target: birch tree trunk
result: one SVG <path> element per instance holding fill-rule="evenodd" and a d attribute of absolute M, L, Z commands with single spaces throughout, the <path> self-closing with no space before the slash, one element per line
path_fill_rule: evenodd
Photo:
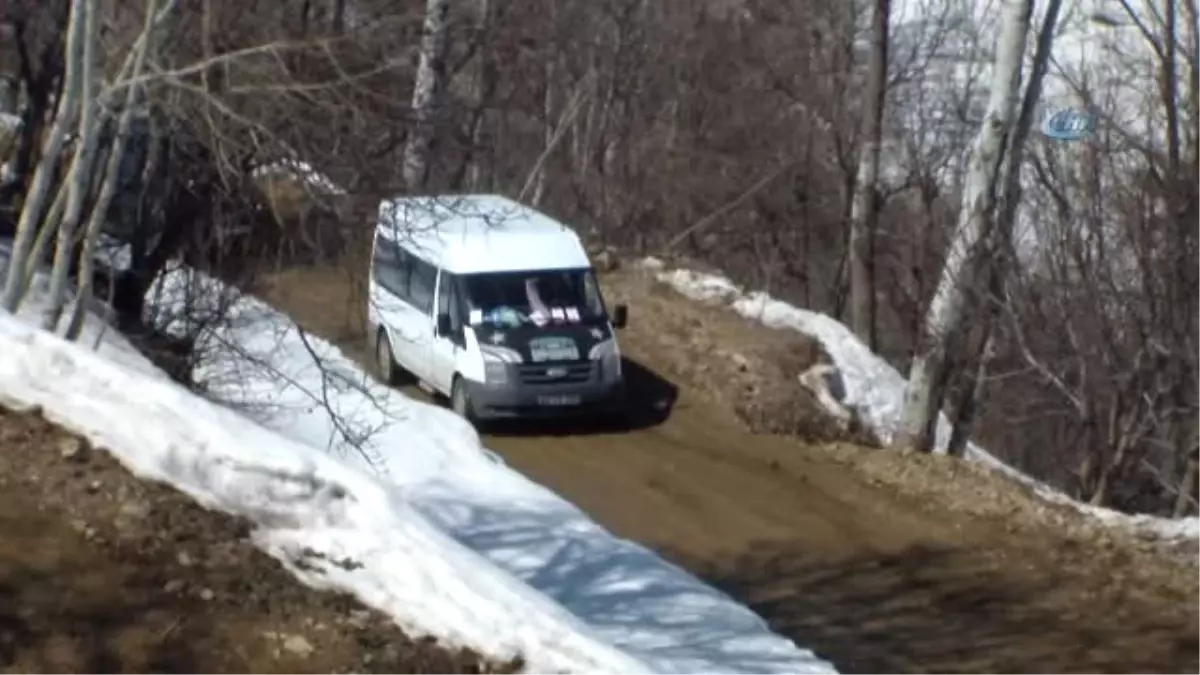
<path fill-rule="evenodd" d="M 849 247 L 850 285 L 850 317 L 852 331 L 865 343 L 875 350 L 876 299 L 875 294 L 873 248 L 879 206 L 877 202 L 883 117 L 887 83 L 890 0 L 874 0 L 871 35 L 871 48 L 863 123 L 863 137 L 860 149 L 856 184 L 851 209 Z"/>
<path fill-rule="evenodd" d="M 971 264 L 975 254 L 989 233 L 995 210 L 997 183 L 1006 148 L 1006 141 L 1019 102 L 1021 69 L 1032 13 L 1032 0 L 1006 0 L 1003 9 L 986 118 L 975 139 L 968 167 L 958 221 L 934 296 L 926 313 L 921 335 L 909 374 L 901 423 L 896 443 L 924 451 L 932 451 L 936 438 L 936 430 L 944 391 L 937 383 L 942 380 L 947 348 L 944 338 L 961 326 L 965 311 L 965 300 L 972 282 Z"/>
<path fill-rule="evenodd" d="M 404 151 L 402 163 L 403 178 L 408 192 L 419 192 L 424 189 L 428 178 L 430 158 L 435 132 L 435 123 L 445 88 L 446 66 L 445 62 L 447 39 L 449 0 L 427 0 L 418 68 L 413 96 L 412 107 L 414 121 Z"/>
<path fill-rule="evenodd" d="M 25 293 L 24 272 L 38 227 L 42 224 L 43 213 L 59 162 L 68 129 L 74 125 L 78 109 L 80 70 L 80 42 L 84 28 L 84 0 L 72 0 L 64 51 L 66 55 L 63 91 L 59 98 L 55 119 L 24 201 L 15 236 L 3 291 L 0 295 L 0 307 L 12 313 L 17 311 Z"/>
<path fill-rule="evenodd" d="M 95 90 L 98 31 L 98 0 L 81 0 L 84 4 L 83 41 L 80 67 L 81 71 L 81 111 L 77 145 L 66 182 L 67 196 L 64 215 L 58 227 L 58 238 L 50 280 L 49 303 L 43 321 L 42 328 L 51 332 L 56 328 L 66 302 L 68 278 L 75 249 L 76 234 L 90 186 L 89 169 L 96 144 L 96 119 L 97 99 Z M 45 222 L 43 228 L 49 227 L 50 222 Z"/>
<path fill-rule="evenodd" d="M 23 296 L 31 284 L 49 245 L 50 238 L 54 233 L 51 227 L 41 227 L 37 235 L 36 239 L 27 257 L 22 285 L 18 292 Z M 58 222 L 62 217 L 65 207 L 69 190 L 61 187 L 60 188 L 46 215 L 44 221 L 48 223 Z M 65 182 L 69 184 L 74 178 L 74 172 L 82 169 L 72 162 Z"/>
<path fill-rule="evenodd" d="M 992 243 L 986 262 L 985 271 L 988 296 L 982 299 L 987 305 L 982 309 L 983 331 L 982 341 L 972 361 L 974 371 L 960 403 L 947 451 L 951 456 L 963 456 L 975 423 L 982 409 L 988 368 L 995 354 L 994 332 L 998 323 L 999 304 L 1004 294 L 1010 266 L 1016 263 L 1011 259 L 1013 230 L 1021 195 L 1021 171 L 1024 160 L 1024 149 L 1033 125 L 1034 113 L 1041 94 L 1043 82 L 1047 71 L 1062 0 L 1049 0 L 1039 33 L 1028 82 L 1026 86 L 1017 120 L 1008 141 L 1007 155 Z"/>
<path fill-rule="evenodd" d="M 90 214 L 81 247 L 76 297 L 69 321 L 63 332 L 64 337 L 70 340 L 76 340 L 82 331 L 85 313 L 92 294 L 95 244 L 119 183 L 121 162 L 130 132 L 141 85 L 128 83 L 118 121 L 116 135 L 106 163 L 100 193 Z M 141 77 L 154 30 L 173 7 L 177 0 L 168 0 L 159 12 L 153 11 L 157 0 L 149 0 L 146 12 L 146 17 L 139 38 L 135 44 L 130 79 L 134 83 Z"/>

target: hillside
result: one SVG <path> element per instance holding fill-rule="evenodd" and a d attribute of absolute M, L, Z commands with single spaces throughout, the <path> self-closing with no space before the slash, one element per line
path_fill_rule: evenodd
<path fill-rule="evenodd" d="M 110 454 L 31 411 L 19 412 L 0 407 L 0 612 L 0 672 L 445 672 L 450 673 L 513 672 L 521 663 L 498 664 L 465 650 L 406 635 L 389 617 L 346 595 L 298 585 L 286 568 L 254 546 L 251 521 L 204 508 L 168 485 L 139 479 Z"/>
<path fill-rule="evenodd" d="M 0 671 L 127 670 L 639 673 L 1200 672 L 1200 101 L 1200 16 L 1195 1 L 780 0 L 468 2 L 445 0 L 219 1 L 5 0 L 0 29 Z M 616 414 L 521 420 L 627 399 Z"/>
<path fill-rule="evenodd" d="M 779 631 L 828 659 L 843 672 L 978 672 L 1052 670 L 1190 670 L 1196 663 L 1195 540 L 1145 539 L 1137 529 L 1109 527 L 1069 506 L 1051 503 L 1026 486 L 976 463 L 880 450 L 873 446 L 828 440 L 832 425 L 814 399 L 787 380 L 828 355 L 805 334 L 768 328 L 716 303 L 691 300 L 645 269 L 629 264 L 602 277 L 608 300 L 631 303 L 630 325 L 620 337 L 627 369 L 643 410 L 627 429 L 585 428 L 569 425 L 502 425 L 488 430 L 483 441 L 514 467 L 571 500 L 616 533 L 647 544 L 749 604 Z M 348 269 L 296 268 L 266 279 L 262 294 L 309 329 L 339 342 L 347 354 L 362 354 L 361 316 Z M 589 607 L 590 597 L 515 565 L 514 569 L 569 606 Z M 490 559 L 513 566 L 503 538 L 490 538 L 486 525 L 461 530 Z M 595 570 L 621 563 L 596 560 Z M 614 622 L 619 616 L 604 612 L 593 615 Z M 417 388 L 404 388 L 408 395 L 425 399 Z"/>
<path fill-rule="evenodd" d="M 94 317 L 83 342 L 100 346 L 100 353 L 66 343 L 8 317 L 0 317 L 0 395 L 12 405 L 39 406 L 50 419 L 110 450 L 139 477 L 168 482 L 208 507 L 243 517 L 254 524 L 252 541 L 306 585 L 343 591 L 390 616 L 408 635 L 432 637 L 456 648 L 468 647 L 499 663 L 521 658 L 534 671 L 595 672 L 721 672 L 725 671 L 830 672 L 829 665 L 792 641 L 773 634 L 756 614 L 642 547 L 614 536 L 568 502 L 504 466 L 480 444 L 472 429 L 450 413 L 412 400 L 375 384 L 318 337 L 304 334 L 268 306 L 246 296 L 236 305 L 231 326 L 205 334 L 205 360 L 197 371 L 213 404 L 184 390 L 140 357 L 125 340 Z M 193 287 L 187 280 L 219 295 L 220 283 L 180 270 L 163 280 L 177 291 Z M 579 571 L 581 552 L 595 565 L 590 574 Z M 688 620 L 663 621 L 686 606 Z M 350 437 L 368 443 L 355 449 L 344 444 Z M 27 319 L 38 316 L 37 302 L 29 303 Z M 557 579 L 552 593 L 543 582 Z M 162 307 L 171 307 L 169 288 Z"/>

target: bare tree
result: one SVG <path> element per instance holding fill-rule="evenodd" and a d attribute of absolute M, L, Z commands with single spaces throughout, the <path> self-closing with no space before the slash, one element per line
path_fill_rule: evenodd
<path fill-rule="evenodd" d="M 879 206 L 877 202 L 882 132 L 887 85 L 890 0 L 874 0 L 872 11 L 871 34 L 871 49 L 864 105 L 862 138 L 860 142 L 858 171 L 851 213 L 849 255 L 851 298 L 850 305 L 851 328 L 859 338 L 875 349 L 877 345 L 876 332 L 877 301 L 874 270 L 875 233 Z"/>
<path fill-rule="evenodd" d="M 103 222 L 109 212 L 109 207 L 117 191 L 121 163 L 125 155 L 125 147 L 130 135 L 140 87 L 135 84 L 126 85 L 125 95 L 117 123 L 116 137 L 110 150 L 100 186 L 100 192 L 92 209 L 84 236 L 80 260 L 76 297 L 73 312 L 63 334 L 69 339 L 75 339 L 79 336 L 92 293 L 94 258 L 94 253 Z M 173 8 L 176 0 L 164 0 L 162 9 L 156 9 L 157 0 L 150 0 L 146 9 L 144 26 L 135 44 L 130 79 L 136 81 L 142 74 L 157 22 L 161 22 Z"/>
<path fill-rule="evenodd" d="M 81 79 L 79 127 L 75 152 L 71 165 L 66 187 L 67 195 L 62 221 L 58 226 L 58 240 L 51 272 L 48 303 L 43 321 L 43 329 L 54 331 L 66 302 L 66 292 L 68 273 L 75 249 L 77 227 L 83 214 L 84 204 L 90 185 L 89 167 L 95 151 L 97 102 L 95 94 L 98 55 L 97 44 L 99 36 L 98 0 L 83 0 L 82 47 L 78 53 L 70 55 L 79 59 L 79 63 L 68 63 L 68 68 L 77 68 Z"/>
<path fill-rule="evenodd" d="M 979 131 L 973 148 L 957 228 L 933 299 L 927 311 L 922 335 L 910 369 L 899 443 L 927 451 L 934 446 L 944 387 L 946 355 L 951 334 L 961 330 L 968 290 L 974 282 L 971 266 L 990 230 L 995 208 L 995 193 L 1001 164 L 1004 159 L 1006 138 L 1011 129 L 1019 102 L 1022 64 L 1032 11 L 1031 0 L 1008 0 L 1004 6 L 986 119 Z"/>
<path fill-rule="evenodd" d="M 984 286 L 977 289 L 976 314 L 980 328 L 976 348 L 965 359 L 965 385 L 956 406 L 952 432 L 947 447 L 948 455 L 963 456 L 982 405 L 986 380 L 991 361 L 996 356 L 995 333 L 1012 257 L 1016 254 L 1013 249 L 1014 225 L 1022 195 L 1021 178 L 1026 159 L 1025 150 L 1049 65 L 1062 0 L 1049 0 L 1044 14 L 1032 60 L 1031 70 L 1014 127 L 1007 140 L 1006 159 L 999 188 L 999 200 L 990 244 L 980 259 L 982 270 L 977 278 L 983 279 Z"/>
<path fill-rule="evenodd" d="M 1166 6 L 1120 6 L 1121 15 L 1100 17 L 1102 27 L 1088 26 L 1106 57 L 1085 63 L 1059 64 L 1058 72 L 1085 106 L 1102 117 L 1094 138 L 1075 144 L 1041 144 L 1032 155 L 1035 183 L 1024 191 L 1037 215 L 1039 250 L 1023 262 L 1004 297 L 1004 330 L 1010 337 L 996 361 L 1013 374 L 993 393 L 1012 415 L 1035 406 L 1042 416 L 1006 432 L 1012 445 L 1031 445 L 1034 439 L 1055 438 L 1055 451 L 1028 458 L 1027 465 L 1092 503 L 1129 510 L 1181 515 L 1195 509 L 1196 360 L 1198 311 L 1196 306 L 1197 198 L 1194 185 L 1196 117 L 1186 100 L 1196 67 L 1194 39 L 1177 25 L 1186 22 L 1188 8 L 1172 3 Z M 1145 72 L 1155 72 L 1155 91 L 1142 86 Z M 1127 123 L 1130 111 L 1149 123 Z M 1166 9 L 1185 17 L 1183 22 L 1165 15 Z"/>
<path fill-rule="evenodd" d="M 65 79 L 53 125 L 31 183 L 25 195 L 3 291 L 0 295 L 0 307 L 10 312 L 16 312 L 24 295 L 24 271 L 50 191 L 54 186 L 54 178 L 69 128 L 74 126 L 79 107 L 81 72 L 80 43 L 83 38 L 85 13 L 84 0 L 72 0 L 66 40 Z"/>
<path fill-rule="evenodd" d="M 412 98 L 412 110 L 414 125 L 410 131 L 403 158 L 404 181 L 409 192 L 423 191 L 429 172 L 430 154 L 436 130 L 435 124 L 440 111 L 445 88 L 449 0 L 427 0 L 426 11 L 420 48 L 419 62 Z"/>

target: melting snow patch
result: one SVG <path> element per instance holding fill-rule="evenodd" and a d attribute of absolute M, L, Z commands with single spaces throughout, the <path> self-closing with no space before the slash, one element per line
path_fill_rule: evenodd
<path fill-rule="evenodd" d="M 280 175 L 300 178 L 309 186 L 327 194 L 342 195 L 346 192 L 326 176 L 305 162 L 291 159 L 287 159 L 257 167 L 250 172 L 253 177 L 274 176 Z"/>
<path fill-rule="evenodd" d="M 373 381 L 335 347 L 298 329 L 286 316 L 254 298 L 239 295 L 214 280 L 185 268 L 168 272 L 148 297 L 152 317 L 167 329 L 196 330 L 176 310 L 186 301 L 195 309 L 229 307 L 227 321 L 200 331 L 200 353 L 207 357 L 196 374 L 219 404 L 186 391 L 148 363 L 116 332 L 91 315 L 84 343 L 68 343 L 27 324 L 39 321 L 45 304 L 38 284 L 18 317 L 0 313 L 0 399 L 14 407 L 40 406 L 51 419 L 105 447 L 139 476 L 168 482 L 205 505 L 254 520 L 256 542 L 310 586 L 347 591 L 388 614 L 410 633 L 432 635 L 500 660 L 520 654 L 534 672 L 834 673 L 833 666 L 770 630 L 758 615 L 639 545 L 614 537 L 568 502 L 496 461 L 470 425 L 443 408 L 420 403 Z"/>
<path fill-rule="evenodd" d="M 208 507 L 248 517 L 258 524 L 254 540 L 310 586 L 348 591 L 394 617 L 401 626 L 414 634 L 431 634 L 500 659 L 522 654 L 532 670 L 567 672 L 645 672 L 646 666 L 602 641 L 569 614 L 442 533 L 377 480 L 313 448 L 281 437 L 227 408 L 200 399 L 166 379 L 137 372 L 0 313 L 0 399 L 21 407 L 39 405 L 48 417 L 109 449 L 138 476 L 170 483 Z M 358 565 L 338 565 L 349 558 Z"/>

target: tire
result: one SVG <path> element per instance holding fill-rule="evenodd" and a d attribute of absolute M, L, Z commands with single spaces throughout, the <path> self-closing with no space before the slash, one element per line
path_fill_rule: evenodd
<path fill-rule="evenodd" d="M 450 407 L 453 412 L 474 425 L 476 421 L 469 395 L 461 377 L 455 376 L 452 384 L 450 400 Z"/>
<path fill-rule="evenodd" d="M 399 367 L 394 358 L 390 345 L 390 340 L 385 329 L 381 328 L 376 334 L 375 345 L 375 365 L 380 381 L 392 387 L 400 382 Z"/>
<path fill-rule="evenodd" d="M 633 409 L 626 391 L 622 388 L 608 401 L 604 408 L 596 417 L 601 426 L 617 431 L 627 431 L 633 422 L 632 416 Z"/>

